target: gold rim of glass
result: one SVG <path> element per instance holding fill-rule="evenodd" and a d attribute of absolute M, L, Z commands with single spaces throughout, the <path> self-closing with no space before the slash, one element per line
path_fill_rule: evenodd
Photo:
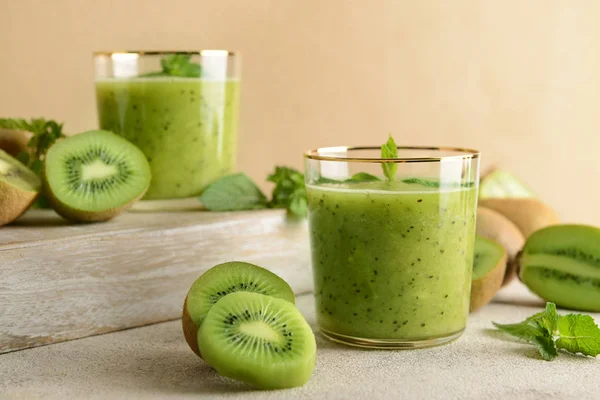
<path fill-rule="evenodd" d="M 329 147 L 319 148 L 307 151 L 304 155 L 305 158 L 314 160 L 327 161 L 352 162 L 371 163 L 401 163 L 424 162 L 439 162 L 447 160 L 476 159 L 480 156 L 480 152 L 473 149 L 453 147 L 437 147 L 415 146 L 397 146 L 397 150 L 415 150 L 444 151 L 460 153 L 464 154 L 451 155 L 438 157 L 406 157 L 392 158 L 366 157 L 344 157 L 323 155 L 319 153 L 332 153 L 348 151 L 373 150 L 380 150 L 382 147 L 370 146 L 354 146 L 352 147 L 344 146 L 338 147 Z"/>
<path fill-rule="evenodd" d="M 224 55 L 225 53 L 229 56 L 238 56 L 240 55 L 239 51 L 235 51 L 219 49 L 207 49 L 205 50 L 190 51 L 170 50 L 153 50 L 149 51 L 139 50 L 130 50 L 108 51 L 99 51 L 93 52 L 93 56 L 110 56 L 116 54 L 132 54 L 153 56 L 156 55 L 182 54 L 187 55 L 199 55 L 203 56 L 218 55 Z"/>

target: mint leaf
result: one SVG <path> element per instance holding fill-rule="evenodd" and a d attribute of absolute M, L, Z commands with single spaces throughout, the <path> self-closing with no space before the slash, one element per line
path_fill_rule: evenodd
<path fill-rule="evenodd" d="M 317 181 L 317 183 L 322 184 L 328 184 L 326 183 L 332 184 L 355 183 L 367 182 L 382 181 L 379 177 L 368 173 L 360 172 L 353 175 L 349 178 L 344 180 L 340 180 L 323 177 L 320 177 Z"/>
<path fill-rule="evenodd" d="M 374 175 L 368 173 L 362 172 L 360 172 L 355 174 L 349 179 L 345 181 L 347 182 L 356 183 L 363 182 L 367 182 L 380 181 L 381 179 Z"/>
<path fill-rule="evenodd" d="M 439 188 L 440 186 L 440 182 L 438 181 L 427 180 L 418 178 L 409 178 L 407 179 L 403 179 L 402 182 L 406 184 L 416 184 L 421 185 L 426 187 Z"/>
<path fill-rule="evenodd" d="M 288 208 L 290 214 L 299 217 L 306 217 L 307 213 L 307 198 L 305 189 L 298 189 L 291 195 L 290 203 Z"/>
<path fill-rule="evenodd" d="M 166 76 L 187 77 L 200 77 L 202 73 L 201 65 L 191 62 L 192 55 L 188 54 L 171 54 L 162 58 L 160 62 L 161 63 L 162 71 L 158 72 L 152 72 L 140 75 L 142 77 L 162 77 Z"/>
<path fill-rule="evenodd" d="M 557 329 L 558 319 L 559 321 L 559 315 L 556 310 L 556 304 L 548 302 L 546 305 L 545 311 L 534 315 L 525 321 L 534 321 L 542 328 L 552 337 L 554 336 Z"/>
<path fill-rule="evenodd" d="M 267 198 L 251 179 L 243 173 L 239 173 L 226 176 L 214 182 L 206 188 L 199 199 L 206 209 L 213 211 L 232 211 L 262 209 L 267 208 Z"/>
<path fill-rule="evenodd" d="M 307 212 L 306 203 L 306 193 L 304 180 L 304 176 L 301 172 L 289 167 L 277 166 L 274 173 L 270 174 L 267 180 L 276 184 L 272 192 L 272 198 L 269 203 L 269 207 L 274 208 L 286 208 L 289 215 L 300 217 L 305 217 Z"/>
<path fill-rule="evenodd" d="M 502 324 L 492 323 L 499 329 L 521 339 L 528 341 L 535 345 L 544 359 L 550 361 L 558 356 L 558 349 L 562 349 L 572 353 L 578 353 L 596 357 L 600 352 L 600 329 L 596 324 L 593 318 L 587 315 L 571 314 L 562 317 L 557 313 L 555 304 L 548 302 L 545 311 L 535 314 L 519 324 Z"/>
<path fill-rule="evenodd" d="M 591 316 L 578 314 L 570 314 L 565 316 L 561 316 L 558 320 L 558 334 L 559 338 L 556 342 L 557 347 L 572 353 L 578 353 L 596 357 L 600 352 L 600 330 Z"/>
<path fill-rule="evenodd" d="M 396 144 L 390 133 L 388 140 L 381 148 L 381 159 L 392 159 L 398 157 L 398 152 Z M 394 180 L 398 167 L 397 163 L 387 163 L 382 163 L 382 168 L 385 176 L 389 181 Z"/>
<path fill-rule="evenodd" d="M 531 341 L 535 344 L 543 359 L 547 361 L 551 361 L 555 359 L 558 355 L 557 347 L 553 337 L 546 334 L 546 335 L 536 337 Z"/>
<path fill-rule="evenodd" d="M 493 322 L 494 326 L 503 331 L 511 335 L 523 340 L 529 341 L 533 341 L 537 337 L 546 335 L 545 330 L 541 328 L 538 324 L 533 321 L 531 323 L 527 323 L 527 321 L 521 323 L 511 324 L 500 324 Z"/>

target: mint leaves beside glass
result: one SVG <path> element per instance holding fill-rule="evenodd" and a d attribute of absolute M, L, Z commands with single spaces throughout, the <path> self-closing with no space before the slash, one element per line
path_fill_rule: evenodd
<path fill-rule="evenodd" d="M 307 200 L 303 174 L 293 168 L 277 166 L 273 173 L 268 176 L 267 181 L 275 183 L 270 202 L 254 182 L 246 175 L 242 173 L 234 174 L 223 177 L 207 187 L 199 199 L 206 209 L 212 211 L 226 211 L 251 210 L 273 208 L 285 208 L 289 216 L 302 217 L 307 216 Z"/>
<path fill-rule="evenodd" d="M 164 57 L 160 60 L 162 71 L 148 73 L 140 75 L 140 77 L 163 77 L 167 76 L 180 77 L 200 77 L 202 73 L 201 65 L 191 61 L 192 55 L 188 54 L 172 54 Z"/>
<path fill-rule="evenodd" d="M 494 322 L 495 326 L 502 331 L 533 344 L 537 347 L 543 359 L 550 361 L 556 358 L 560 349 L 573 353 L 579 353 L 584 355 L 596 357 L 600 352 L 600 329 L 590 315 L 570 314 L 562 316 L 558 314 L 554 303 L 547 303 L 545 311 L 536 314 L 519 323 L 513 324 L 499 324 Z"/>
<path fill-rule="evenodd" d="M 381 146 L 381 159 L 393 159 L 398 157 L 398 153 L 397 146 L 390 133 L 388 140 L 385 144 Z M 383 162 L 382 165 L 383 172 L 385 177 L 390 181 L 394 180 L 397 172 L 398 166 L 396 163 L 390 162 Z"/>
<path fill-rule="evenodd" d="M 63 134 L 63 123 L 59 123 L 53 120 L 47 120 L 43 118 L 35 118 L 28 120 L 17 118 L 0 118 L 0 128 L 5 129 L 24 131 L 31 133 L 32 135 L 27 144 L 29 151 L 22 152 L 15 157 L 39 176 L 41 176 L 45 154 L 55 141 L 66 136 Z"/>

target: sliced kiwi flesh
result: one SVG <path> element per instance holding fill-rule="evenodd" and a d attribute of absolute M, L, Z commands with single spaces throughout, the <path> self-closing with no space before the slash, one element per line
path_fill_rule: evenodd
<path fill-rule="evenodd" d="M 511 282 L 516 276 L 516 264 L 515 260 L 518 253 L 523 247 L 525 240 L 524 236 L 516 225 L 503 215 L 496 211 L 479 205 L 477 212 L 477 216 L 476 233 L 481 237 L 492 240 L 503 246 L 507 254 L 507 267 L 502 285 L 504 286 Z"/>
<path fill-rule="evenodd" d="M 197 339 L 197 332 L 207 314 L 213 305 L 223 297 L 231 293 L 240 291 L 253 292 L 282 299 L 294 304 L 295 297 L 292 289 L 282 278 L 264 268 L 245 262 L 232 261 L 220 264 L 213 267 L 200 276 L 193 284 L 190 289 L 184 303 L 182 319 L 182 326 L 185 338 L 191 349 L 200 356 Z"/>
<path fill-rule="evenodd" d="M 301 386 L 307 382 L 312 374 L 316 357 L 316 342 L 311 328 L 297 308 L 290 302 L 261 294 L 249 292 L 236 292 L 223 297 L 208 312 L 198 332 L 198 341 L 204 360 L 224 376 L 240 380 L 260 389 L 277 389 Z"/>
<path fill-rule="evenodd" d="M 515 176 L 509 172 L 503 170 L 495 169 L 483 175 L 479 189 L 479 198 L 483 199 L 488 198 L 505 198 L 509 197 L 526 198 L 536 197 L 535 193 Z"/>
<path fill-rule="evenodd" d="M 0 227 L 15 220 L 28 209 L 38 196 L 41 186 L 41 182 L 35 173 L 20 162 L 2 150 L 0 150 Z"/>
<path fill-rule="evenodd" d="M 584 225 L 555 225 L 538 231 L 529 237 L 519 258 L 519 278 L 531 291 L 547 301 L 552 302 L 561 307 L 576 310 L 596 312 L 600 311 L 600 229 Z"/>
<path fill-rule="evenodd" d="M 472 283 L 470 305 L 470 311 L 474 311 L 482 307 L 490 302 L 501 287 L 504 277 L 506 266 L 506 251 L 499 243 L 476 235 L 475 244 L 475 251 L 473 265 Z"/>
<path fill-rule="evenodd" d="M 61 140 L 52 146 L 46 155 L 44 171 L 47 195 L 53 208 L 63 217 L 76 221 L 102 221 L 110 219 L 128 208 L 144 194 L 149 186 L 151 177 L 150 168 L 145 156 L 138 148 L 123 138 L 111 132 L 99 130 L 85 132 Z"/>

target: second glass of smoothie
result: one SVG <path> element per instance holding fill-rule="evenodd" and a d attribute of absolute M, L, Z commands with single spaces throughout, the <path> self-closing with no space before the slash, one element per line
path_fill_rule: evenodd
<path fill-rule="evenodd" d="M 468 315 L 474 245 L 476 207 L 479 175 L 479 155 L 477 151 L 460 149 L 398 148 L 398 159 L 379 159 L 380 148 L 357 148 L 335 147 L 310 151 L 305 155 L 310 234 L 318 325 L 323 334 L 336 341 L 357 346 L 380 348 L 416 348 L 442 344 L 459 337 L 465 328 Z M 382 173 L 382 165 L 391 163 L 398 165 L 397 173 L 390 178 Z"/>
<path fill-rule="evenodd" d="M 197 198 L 206 186 L 221 177 L 234 171 L 237 145 L 240 74 L 239 56 L 224 50 L 205 50 L 196 52 L 124 52 L 95 54 L 96 82 L 96 95 L 100 128 L 120 134 L 141 149 L 148 159 L 152 174 L 152 182 L 143 200 L 156 200 Z"/>

